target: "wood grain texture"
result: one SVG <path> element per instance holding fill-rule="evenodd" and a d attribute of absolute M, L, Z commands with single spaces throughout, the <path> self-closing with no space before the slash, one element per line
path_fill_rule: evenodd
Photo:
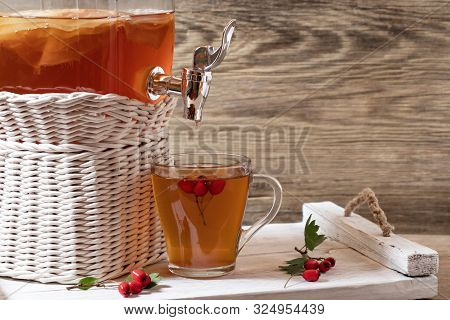
<path fill-rule="evenodd" d="M 181 120 L 181 108 L 171 123 L 173 149 L 177 151 L 214 150 L 247 154 L 253 159 L 256 171 L 273 173 L 284 185 L 285 199 L 278 221 L 296 221 L 303 202 L 330 200 L 342 206 L 364 187 L 371 187 L 379 197 L 381 205 L 399 233 L 450 233 L 450 93 L 448 89 L 450 77 L 450 19 L 450 5 L 445 1 L 430 0 L 425 2 L 416 0 L 384 1 L 310 1 L 269 0 L 259 1 L 192 1 L 178 0 L 177 5 L 177 31 L 175 51 L 175 70 L 191 63 L 193 48 L 200 45 L 217 44 L 223 27 L 230 18 L 238 18 L 238 29 L 229 55 L 221 67 L 214 72 L 214 82 L 204 114 L 203 127 L 195 131 L 189 130 L 190 123 Z M 251 221 L 270 204 L 270 189 L 258 184 L 252 192 L 247 220 Z M 282 158 L 294 161 L 294 168 L 266 170 Z M 358 212 L 369 218 L 368 210 L 362 209 Z M 292 138 L 286 130 L 296 128 Z M 298 142 L 300 134 L 304 135 L 302 144 Z M 303 159 L 298 159 L 299 148 Z"/>

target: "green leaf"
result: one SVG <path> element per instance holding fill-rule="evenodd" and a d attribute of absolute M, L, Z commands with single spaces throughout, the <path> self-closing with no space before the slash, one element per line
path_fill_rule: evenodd
<path fill-rule="evenodd" d="M 152 283 L 158 284 L 162 279 L 159 274 L 160 273 L 151 273 L 150 275 L 149 273 L 149 277 L 151 278 Z"/>
<path fill-rule="evenodd" d="M 298 258 L 291 260 L 285 262 L 288 264 L 304 264 L 305 262 L 304 258 L 302 257 L 303 258 Z"/>
<path fill-rule="evenodd" d="M 158 285 L 157 283 L 153 282 L 152 282 L 145 288 L 144 289 L 144 290 L 148 290 L 153 288 L 154 287 Z"/>
<path fill-rule="evenodd" d="M 305 247 L 299 249 L 295 248 L 295 250 L 301 254 L 301 257 L 286 261 L 286 265 L 280 266 L 279 265 L 279 269 L 293 276 L 299 275 L 304 272 L 304 265 L 306 261 L 310 258 L 308 254 L 308 250 L 312 251 L 323 242 L 327 238 L 323 235 L 318 234 L 319 227 L 312 218 L 311 214 L 307 220 L 304 231 Z M 305 251 L 303 249 L 306 247 Z"/>
<path fill-rule="evenodd" d="M 311 251 L 312 251 L 323 242 L 326 238 L 324 235 L 319 235 L 318 233 L 319 227 L 320 226 L 316 225 L 315 220 L 311 220 L 312 216 L 310 215 L 306 223 L 304 231 L 305 243 L 307 249 Z"/>
<path fill-rule="evenodd" d="M 130 275 L 132 274 L 128 274 L 124 279 L 123 282 L 129 282 L 133 280 L 132 276 Z"/>
<path fill-rule="evenodd" d="M 304 257 L 300 257 L 302 258 L 298 258 L 285 262 L 288 264 L 283 266 L 279 266 L 279 269 L 293 276 L 300 275 L 304 270 L 304 264 L 308 258 Z"/>
<path fill-rule="evenodd" d="M 162 279 L 158 273 L 153 273 L 149 274 L 149 276 L 151 279 L 151 283 L 145 288 L 144 289 L 146 290 L 151 289 L 156 286 L 158 285 L 158 284 Z"/>
<path fill-rule="evenodd" d="M 82 290 L 87 290 L 98 284 L 99 280 L 97 278 L 93 277 L 87 277 L 80 279 L 78 284 L 78 288 Z"/>

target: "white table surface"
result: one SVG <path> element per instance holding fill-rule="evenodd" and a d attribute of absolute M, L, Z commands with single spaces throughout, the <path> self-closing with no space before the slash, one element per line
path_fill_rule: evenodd
<path fill-rule="evenodd" d="M 168 273 L 166 262 L 159 263 L 145 268 L 148 272 L 159 272 L 163 278 L 160 285 L 147 293 L 139 295 L 131 299 L 407 299 L 430 298 L 437 295 L 437 276 L 411 278 L 389 269 L 349 248 L 327 239 L 314 253 L 318 256 L 334 256 L 337 261 L 336 267 L 320 277 L 319 281 L 312 283 L 306 282 L 300 277 L 296 277 L 290 281 L 288 288 L 283 287 L 289 276 L 279 271 L 278 266 L 287 260 L 298 257 L 293 246 L 303 246 L 303 223 L 293 224 L 273 224 L 265 227 L 249 242 L 238 257 L 236 270 L 232 274 L 219 278 L 204 280 L 185 279 Z M 39 283 L 0 278 L 0 298 L 5 299 L 123 299 L 115 289 L 95 288 L 88 291 L 73 290 L 68 291 L 64 285 Z"/>

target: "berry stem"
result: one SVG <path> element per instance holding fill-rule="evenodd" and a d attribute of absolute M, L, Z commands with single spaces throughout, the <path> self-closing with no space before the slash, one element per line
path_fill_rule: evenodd
<path fill-rule="evenodd" d="M 114 283 L 108 286 L 105 282 L 100 282 L 91 286 L 93 287 L 103 287 L 101 288 L 114 287 L 118 285 Z M 79 289 L 82 287 L 79 284 L 71 286 L 65 288 L 68 290 Z"/>
<path fill-rule="evenodd" d="M 68 290 L 78 289 L 79 287 L 79 285 L 76 285 L 67 287 L 65 288 Z"/>
<path fill-rule="evenodd" d="M 284 288 L 286 288 L 291 279 L 295 276 L 293 275 L 291 275 L 287 280 L 284 285 Z"/>
<path fill-rule="evenodd" d="M 213 195 L 210 195 L 209 199 L 207 199 L 207 201 L 205 200 L 203 200 L 205 198 L 206 200 L 206 195 L 205 197 L 202 198 L 202 203 L 202 204 L 206 201 L 206 204 L 203 205 L 203 211 L 207 211 L 206 210 L 211 201 L 213 197 Z"/>
<path fill-rule="evenodd" d="M 195 196 L 197 205 L 202 219 L 203 225 L 206 226 L 206 222 L 203 210 L 202 209 L 199 201 L 199 197 L 197 196 Z"/>
<path fill-rule="evenodd" d="M 297 247 L 294 248 L 295 250 L 296 251 L 303 255 L 307 255 L 307 251 L 306 246 L 305 244 L 301 249 L 297 249 L 299 248 Z M 302 249 L 305 249 L 304 252 Z"/>

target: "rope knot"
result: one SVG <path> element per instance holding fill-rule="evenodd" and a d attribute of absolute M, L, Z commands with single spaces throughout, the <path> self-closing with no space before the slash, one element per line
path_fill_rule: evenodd
<path fill-rule="evenodd" d="M 367 203 L 370 210 L 371 210 L 374 220 L 377 222 L 381 229 L 384 237 L 389 237 L 391 233 L 394 229 L 393 225 L 389 224 L 385 213 L 379 205 L 379 202 L 373 190 L 369 188 L 365 188 L 355 197 L 350 201 L 349 201 L 345 207 L 344 214 L 346 217 L 350 216 L 352 212 L 362 205 L 362 204 Z"/>

